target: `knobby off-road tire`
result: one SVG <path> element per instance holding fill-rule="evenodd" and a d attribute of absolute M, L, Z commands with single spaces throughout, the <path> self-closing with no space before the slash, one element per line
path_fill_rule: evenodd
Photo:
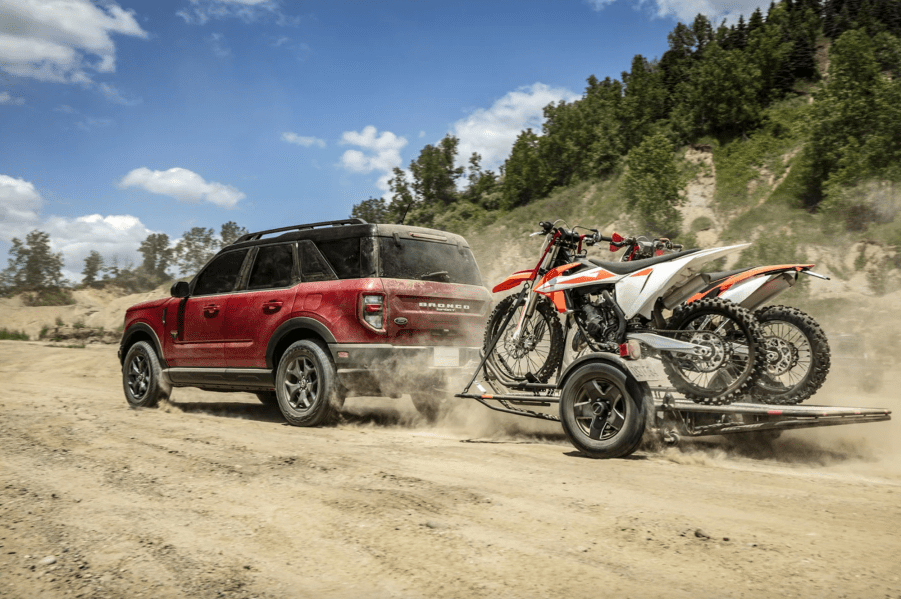
<path fill-rule="evenodd" d="M 664 369 L 672 385 L 687 398 L 697 403 L 711 405 L 724 405 L 730 403 L 752 388 L 766 369 L 763 331 L 753 314 L 749 311 L 732 302 L 716 298 L 708 298 L 677 307 L 667 324 L 667 331 L 680 330 L 672 336 L 678 340 L 705 345 L 714 351 L 710 359 L 663 353 L 662 360 Z"/>
<path fill-rule="evenodd" d="M 531 373 L 539 382 L 546 382 L 554 373 L 562 362 L 565 343 L 562 327 L 553 303 L 546 296 L 539 296 L 536 303 L 536 308 L 531 318 L 523 324 L 522 336 L 518 342 L 514 342 L 512 335 L 525 304 L 514 308 L 514 304 L 518 296 L 509 296 L 499 302 L 489 317 L 484 336 L 483 349 L 487 351 L 491 342 L 497 335 L 507 315 L 515 309 L 515 314 L 488 359 L 491 365 L 502 374 L 516 381 L 528 381 L 527 373 Z"/>
<path fill-rule="evenodd" d="M 823 384 L 830 369 L 831 355 L 827 337 L 817 322 L 807 314 L 795 308 L 784 306 L 771 306 L 757 310 L 755 314 L 762 327 L 765 341 L 766 369 L 751 392 L 752 398 L 766 404 L 789 405 L 799 404 L 812 396 Z"/>
<path fill-rule="evenodd" d="M 295 426 L 313 427 L 326 423 L 331 417 L 338 401 L 336 369 L 327 351 L 319 343 L 309 340 L 302 340 L 292 344 L 281 357 L 276 372 L 275 387 L 279 408 L 288 423 Z"/>
<path fill-rule="evenodd" d="M 151 344 L 145 341 L 139 341 L 130 347 L 123 363 L 123 387 L 128 404 L 133 408 L 146 407 L 155 407 L 161 399 L 167 399 L 170 393 L 164 388 L 161 378 L 162 369 L 154 349 Z"/>
<path fill-rule="evenodd" d="M 577 450 L 588 457 L 603 459 L 626 457 L 634 452 L 640 445 L 647 423 L 647 400 L 651 393 L 646 383 L 628 382 L 623 373 L 612 365 L 596 362 L 590 362 L 578 368 L 568 376 L 563 388 L 559 408 L 559 415 L 566 436 Z"/>

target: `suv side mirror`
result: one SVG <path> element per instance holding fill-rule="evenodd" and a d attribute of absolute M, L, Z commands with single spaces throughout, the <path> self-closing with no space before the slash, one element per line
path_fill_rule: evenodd
<path fill-rule="evenodd" d="M 184 281 L 178 281 L 171 286 L 170 292 L 171 296 L 177 298 L 186 298 L 189 294 L 189 284 Z"/>

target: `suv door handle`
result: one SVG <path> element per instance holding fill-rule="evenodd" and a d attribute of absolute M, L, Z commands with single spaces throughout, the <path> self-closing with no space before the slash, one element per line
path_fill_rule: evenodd
<path fill-rule="evenodd" d="M 203 307 L 204 316 L 210 318 L 215 317 L 218 313 L 220 308 L 219 305 L 214 304 L 210 304 Z"/>
<path fill-rule="evenodd" d="M 262 308 L 264 313 L 268 314 L 272 314 L 278 312 L 281 308 L 284 302 L 277 300 L 271 300 L 264 303 Z"/>

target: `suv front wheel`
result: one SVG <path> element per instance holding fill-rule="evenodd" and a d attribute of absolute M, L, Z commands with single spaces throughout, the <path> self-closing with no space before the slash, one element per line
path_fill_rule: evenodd
<path fill-rule="evenodd" d="M 168 399 L 168 394 L 161 380 L 161 365 L 153 348 L 147 341 L 139 341 L 130 347 L 123 363 L 123 386 L 126 398 L 130 406 L 134 408 L 145 407 L 155 407 L 161 399 Z"/>
<path fill-rule="evenodd" d="M 316 342 L 309 340 L 294 342 L 281 357 L 276 373 L 275 382 L 276 393 L 280 410 L 288 423 L 295 426 L 317 427 L 330 419 L 337 393 L 336 370 L 328 353 Z"/>

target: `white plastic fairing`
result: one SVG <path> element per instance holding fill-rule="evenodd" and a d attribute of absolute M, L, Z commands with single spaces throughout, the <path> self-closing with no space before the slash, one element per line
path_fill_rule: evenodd
<path fill-rule="evenodd" d="M 616 300 L 628 320 L 638 314 L 646 318 L 651 318 L 651 313 L 657 299 L 673 292 L 673 290 L 688 282 L 699 272 L 704 264 L 745 248 L 751 244 L 736 245 L 699 251 L 670 261 L 658 263 L 648 268 L 626 276 L 616 285 Z"/>
<path fill-rule="evenodd" d="M 758 276 L 746 280 L 739 283 L 722 293 L 719 297 L 737 304 L 742 305 L 752 294 L 763 286 L 770 278 L 766 276 Z"/>
<path fill-rule="evenodd" d="M 546 294 L 567 289 L 614 285 L 616 302 L 623 311 L 625 318 L 629 319 L 638 314 L 651 319 L 651 313 L 657 299 L 671 293 L 678 287 L 689 282 L 700 270 L 703 265 L 711 261 L 749 246 L 750 244 L 737 245 L 700 251 L 668 261 L 661 262 L 629 274 L 617 275 L 601 267 L 581 271 L 574 274 L 557 276 L 536 287 L 535 291 Z"/>

